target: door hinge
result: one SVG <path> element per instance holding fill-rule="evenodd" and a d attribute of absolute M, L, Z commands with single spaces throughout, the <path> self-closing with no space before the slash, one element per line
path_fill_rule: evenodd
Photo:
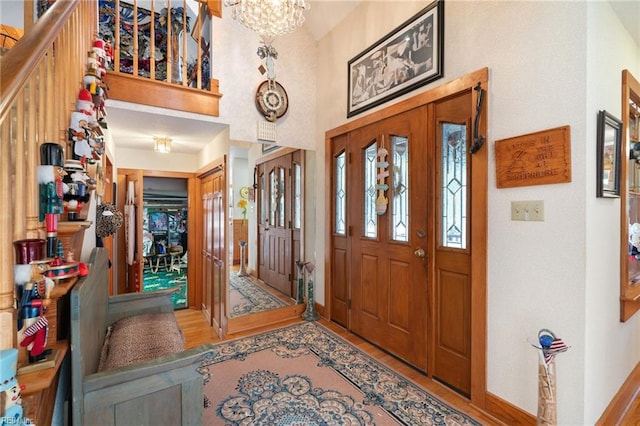
<path fill-rule="evenodd" d="M 348 154 L 348 163 L 350 164 L 352 160 L 352 154 L 350 151 Z"/>
<path fill-rule="evenodd" d="M 352 236 L 353 234 L 353 228 L 352 226 L 348 226 L 348 236 Z"/>
<path fill-rule="evenodd" d="M 288 281 L 292 281 L 292 276 L 290 272 L 288 275 Z"/>
<path fill-rule="evenodd" d="M 351 309 L 351 299 L 347 299 L 347 309 Z"/>

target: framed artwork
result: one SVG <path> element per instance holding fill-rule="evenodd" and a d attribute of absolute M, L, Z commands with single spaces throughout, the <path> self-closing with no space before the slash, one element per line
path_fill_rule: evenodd
<path fill-rule="evenodd" d="M 596 185 L 598 197 L 619 197 L 621 184 L 620 168 L 622 159 L 621 152 L 621 141 L 622 123 L 618 118 L 603 110 L 598 112 L 597 135 L 597 180 Z"/>
<path fill-rule="evenodd" d="M 168 216 L 166 212 L 151 212 L 149 215 L 149 231 L 154 232 L 166 232 L 168 229 Z"/>
<path fill-rule="evenodd" d="M 262 143 L 262 154 L 266 154 L 275 151 L 281 147 L 275 144 L 271 143 Z"/>
<path fill-rule="evenodd" d="M 440 78 L 443 76 L 444 52 L 444 0 L 436 0 L 371 46 L 348 62 L 348 94 L 347 117 L 351 117 Z"/>

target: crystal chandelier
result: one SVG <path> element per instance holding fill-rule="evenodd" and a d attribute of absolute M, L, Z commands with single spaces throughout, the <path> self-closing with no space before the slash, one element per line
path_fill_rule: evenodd
<path fill-rule="evenodd" d="M 232 8 L 232 17 L 244 26 L 252 30 L 261 36 L 263 40 L 270 40 L 277 36 L 291 32 L 303 24 L 304 20 L 303 11 L 309 9 L 309 5 L 306 0 L 225 0 L 225 5 Z"/>

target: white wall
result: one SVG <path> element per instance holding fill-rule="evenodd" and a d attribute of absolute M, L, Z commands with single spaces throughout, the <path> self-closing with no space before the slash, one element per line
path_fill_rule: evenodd
<path fill-rule="evenodd" d="M 540 328 L 549 328 L 570 345 L 569 351 L 557 357 L 559 424 L 589 424 L 596 420 L 640 356 L 628 347 L 637 343 L 638 317 L 621 326 L 618 321 L 617 252 L 618 214 L 614 201 L 595 200 L 595 116 L 598 108 L 588 102 L 588 95 L 596 84 L 611 92 L 611 103 L 620 104 L 620 80 L 603 71 L 602 78 L 587 80 L 587 72 L 600 65 L 591 59 L 595 51 L 606 51 L 612 39 L 603 32 L 621 25 L 613 20 L 607 2 L 467 1 L 450 1 L 445 2 L 445 78 L 398 99 L 402 99 L 484 67 L 489 67 L 488 116 L 489 181 L 488 350 L 487 381 L 488 391 L 535 415 L 537 407 L 537 352 L 526 340 L 535 339 Z M 342 24 L 320 41 L 318 48 L 318 131 L 316 135 L 317 157 L 324 158 L 324 132 L 346 123 L 347 63 L 350 59 L 425 6 L 425 2 L 371 1 L 360 6 Z M 572 181 L 568 183 L 504 189 L 496 189 L 494 144 L 496 140 L 565 125 L 571 126 L 571 153 Z M 510 221 L 510 203 L 515 200 L 545 200 L 545 221 L 541 223 Z M 324 204 L 324 184 L 317 186 L 316 252 L 324 253 L 324 213 L 329 209 Z M 624 54 L 631 54 L 629 62 L 637 65 L 638 48 L 623 42 Z M 606 362 L 612 348 L 620 348 L 619 363 Z M 592 37 L 603 38 L 592 52 L 586 48 Z M 325 169 L 317 167 L 316 182 L 325 182 Z M 598 328 L 598 335 L 586 339 L 592 327 Z M 316 282 L 324 283 L 324 274 L 320 268 Z M 318 288 L 318 299 L 324 302 L 324 290 Z M 619 67 L 620 62 L 610 61 L 609 67 Z M 596 23 L 602 12 L 606 20 Z M 613 51 L 601 57 L 606 62 Z M 586 37 L 587 30 L 597 32 Z M 591 232 L 596 225 L 604 228 Z"/>
<path fill-rule="evenodd" d="M 230 139 L 252 142 L 257 142 L 257 121 L 265 121 L 255 106 L 255 91 L 266 78 L 257 69 L 264 62 L 257 56 L 257 50 L 261 43 L 258 36 L 232 19 L 230 9 L 225 6 L 222 19 L 215 19 L 213 23 L 213 74 L 220 82 L 219 89 L 223 96 L 220 101 L 219 121 L 231 124 Z M 279 54 L 275 63 L 276 80 L 285 88 L 289 99 L 289 107 L 287 113 L 276 122 L 277 132 L 277 144 L 300 148 L 313 149 L 314 145 L 316 107 L 315 94 L 316 63 L 315 42 L 304 27 L 290 34 L 275 38 L 273 45 Z"/>
<path fill-rule="evenodd" d="M 640 75 L 640 53 L 628 33 L 623 30 L 608 4 L 603 2 L 590 2 L 587 11 L 588 34 L 587 41 L 587 95 L 586 106 L 587 151 L 586 209 L 589 213 L 586 225 L 586 258 L 585 343 L 584 347 L 585 359 L 584 371 L 590 372 L 585 376 L 585 421 L 590 424 L 597 419 L 640 359 L 640 316 L 636 315 L 624 324 L 619 322 L 619 228 L 620 200 L 595 198 L 595 181 L 597 112 L 604 109 L 621 120 L 621 70 L 629 69 L 637 79 Z"/>

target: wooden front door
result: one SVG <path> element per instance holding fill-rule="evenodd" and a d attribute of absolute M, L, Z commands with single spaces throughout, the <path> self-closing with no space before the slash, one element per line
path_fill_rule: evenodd
<path fill-rule="evenodd" d="M 350 258 L 351 330 L 422 370 L 426 370 L 427 338 L 427 267 L 430 235 L 428 231 L 431 212 L 427 169 L 427 145 L 426 108 L 420 108 L 356 130 L 349 135 L 351 164 L 347 167 L 353 172 L 347 180 L 347 213 L 350 218 L 351 252 Z M 380 154 L 383 148 L 387 155 Z"/>
<path fill-rule="evenodd" d="M 293 290 L 292 269 L 293 265 L 292 254 L 292 220 L 291 215 L 292 193 L 292 181 L 291 176 L 292 158 L 289 154 L 274 159 L 259 165 L 259 197 L 260 207 L 258 228 L 259 246 L 259 260 L 258 275 L 261 280 L 292 298 Z"/>
<path fill-rule="evenodd" d="M 471 395 L 471 321 L 472 315 L 471 196 L 469 143 L 472 132 L 473 93 L 469 90 L 368 124 L 331 138 L 332 167 L 331 308 L 332 319 L 368 340 L 466 395 Z"/>

